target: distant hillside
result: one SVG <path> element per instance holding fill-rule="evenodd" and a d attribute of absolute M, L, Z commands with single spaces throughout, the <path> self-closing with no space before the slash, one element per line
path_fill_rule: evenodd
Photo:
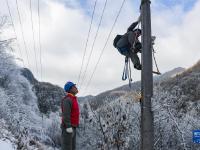
<path fill-rule="evenodd" d="M 42 83 L 37 81 L 29 70 L 20 68 L 15 62 L 13 56 L 8 52 L 9 48 L 9 40 L 7 41 L 2 41 L 0 44 L 0 129 L 0 149 L 2 148 L 1 142 L 10 146 L 13 145 L 13 149 L 36 150 L 36 149 L 47 150 L 56 149 L 60 144 L 60 122 L 59 124 L 60 119 L 59 112 L 60 100 L 64 93 L 63 89 L 53 85 L 49 83 Z"/>
<path fill-rule="evenodd" d="M 98 96 L 88 97 L 88 100 L 92 101 L 91 102 L 92 107 L 97 110 L 98 106 L 99 106 L 103 104 L 105 99 L 108 99 L 105 102 L 106 102 L 114 100 L 118 97 L 126 94 L 132 91 L 140 92 L 141 86 L 141 82 L 139 81 L 132 83 L 130 88 L 128 84 L 122 86 L 108 91 L 106 91 L 97 95 Z M 158 82 L 162 82 L 171 78 L 172 78 L 177 75 L 181 73 L 186 69 L 179 67 L 177 68 L 176 68 L 163 74 L 158 76 L 154 76 L 154 83 L 156 84 Z"/>
<path fill-rule="evenodd" d="M 160 76 L 159 75 L 154 77 L 154 82 L 168 80 L 168 79 L 173 77 L 184 72 L 186 69 L 181 67 L 177 67 L 179 68 L 175 68 L 170 71 L 169 71 L 165 73 Z"/>
<path fill-rule="evenodd" d="M 168 80 L 164 81 L 161 85 L 165 90 L 173 90 L 175 88 L 179 88 L 179 89 L 181 92 L 181 94 L 186 96 L 189 97 L 188 101 L 196 101 L 200 100 L 200 61 L 195 64 L 195 65 L 181 73 L 182 74 L 177 74 L 175 77 L 171 78 Z"/>
<path fill-rule="evenodd" d="M 40 110 L 40 112 L 46 114 L 51 112 L 55 112 L 59 110 L 60 108 L 60 101 L 65 95 L 65 93 L 63 89 L 58 86 L 54 85 L 50 83 L 44 82 L 38 82 L 35 78 L 31 72 L 31 71 L 26 68 L 25 68 L 21 70 L 23 76 L 26 77 L 29 82 L 33 85 L 32 89 L 36 95 L 37 97 L 38 102 L 38 106 Z"/>

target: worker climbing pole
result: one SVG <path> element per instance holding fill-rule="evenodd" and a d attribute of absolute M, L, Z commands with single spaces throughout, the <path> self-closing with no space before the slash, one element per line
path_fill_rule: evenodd
<path fill-rule="evenodd" d="M 142 67 L 138 56 L 137 53 L 141 53 L 141 47 L 142 49 L 141 43 L 138 38 L 141 34 L 141 29 L 139 29 L 139 25 L 141 17 L 139 17 L 137 21 L 133 22 L 128 28 L 126 33 L 122 35 L 116 35 L 115 39 L 114 37 L 113 45 L 118 51 L 121 55 L 125 56 L 125 63 L 123 72 L 122 79 L 124 82 L 127 78 L 129 81 L 129 87 L 131 87 L 132 78 L 131 75 L 131 69 L 130 60 L 131 60 L 133 64 L 135 69 L 140 70 L 141 70 Z"/>
<path fill-rule="evenodd" d="M 154 136 L 153 118 L 153 114 L 151 108 L 152 107 L 151 103 L 151 99 L 153 95 L 153 75 L 152 54 L 152 47 L 151 26 L 151 19 L 150 4 L 150 0 L 141 0 L 141 14 L 142 34 L 142 60 L 141 58 L 142 66 L 142 82 L 141 88 L 142 92 L 141 105 L 141 150 L 153 150 Z"/>

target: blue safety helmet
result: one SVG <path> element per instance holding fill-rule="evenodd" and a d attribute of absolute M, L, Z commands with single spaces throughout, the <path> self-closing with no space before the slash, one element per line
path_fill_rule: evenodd
<path fill-rule="evenodd" d="M 69 82 L 66 83 L 64 87 L 64 90 L 67 92 L 69 92 L 71 88 L 75 85 L 77 84 L 73 84 L 75 83 L 69 81 Z"/>

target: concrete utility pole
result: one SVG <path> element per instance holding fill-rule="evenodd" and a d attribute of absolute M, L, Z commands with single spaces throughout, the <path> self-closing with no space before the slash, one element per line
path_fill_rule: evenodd
<path fill-rule="evenodd" d="M 153 77 L 152 68 L 153 70 L 152 61 L 152 50 L 151 31 L 151 23 L 150 0 L 141 0 L 141 11 L 142 35 L 142 85 L 141 87 L 142 91 L 141 110 L 141 150 L 153 150 L 154 140 L 153 118 L 153 114 L 151 108 L 151 99 L 153 95 Z"/>

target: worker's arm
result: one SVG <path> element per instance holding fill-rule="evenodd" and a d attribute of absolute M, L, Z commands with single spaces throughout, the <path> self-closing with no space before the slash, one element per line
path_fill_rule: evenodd
<path fill-rule="evenodd" d="M 133 31 L 138 24 L 138 21 L 137 21 L 133 23 L 132 23 L 127 30 L 127 32 L 132 31 Z"/>
<path fill-rule="evenodd" d="M 138 24 L 141 20 L 141 13 L 139 17 L 138 17 L 137 21 L 131 24 L 127 30 L 128 31 L 126 32 L 133 31 Z"/>
<path fill-rule="evenodd" d="M 62 116 L 63 114 L 63 120 L 66 127 L 66 128 L 70 128 L 71 126 L 71 111 L 72 103 L 71 99 L 67 97 L 67 99 L 66 97 L 63 101 L 63 111 Z"/>

